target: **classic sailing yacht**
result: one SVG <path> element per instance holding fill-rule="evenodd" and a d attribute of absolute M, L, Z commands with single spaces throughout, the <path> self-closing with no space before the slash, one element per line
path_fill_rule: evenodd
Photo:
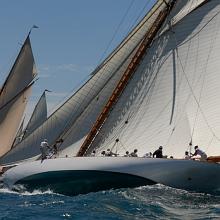
<path fill-rule="evenodd" d="M 152 8 L 122 42 L 95 70 L 88 81 L 45 121 L 42 125 L 26 138 L 14 149 L 0 159 L 0 164 L 19 164 L 4 173 L 3 178 L 4 184 L 9 187 L 20 184 L 25 185 L 29 190 L 50 188 L 56 192 L 71 195 L 112 188 L 129 187 L 160 183 L 177 188 L 203 192 L 218 192 L 220 185 L 220 167 L 219 163 L 188 160 L 183 160 L 184 152 L 190 149 L 191 145 L 199 145 L 206 151 L 209 156 L 220 156 L 220 126 L 219 119 L 220 101 L 217 95 L 220 91 L 219 59 L 220 43 L 220 2 L 216 0 L 158 0 Z M 140 156 L 155 149 L 160 145 L 164 146 L 164 153 L 176 159 L 166 159 L 119 157 L 103 157 L 99 156 L 102 151 L 109 148 L 121 155 L 136 148 Z M 61 138 L 64 140 L 59 147 L 60 151 L 56 158 L 40 161 L 29 161 L 40 157 L 39 145 L 41 140 L 46 137 L 51 145 Z M 93 150 L 97 151 L 95 157 L 90 156 Z"/>
<path fill-rule="evenodd" d="M 31 92 L 31 88 L 34 82 L 33 81 L 37 74 L 36 72 L 34 60 L 29 36 L 31 31 L 30 31 L 16 59 L 14 64 L 11 69 L 11 70 L 2 87 L 0 93 L 0 137 L 1 141 L 0 146 L 0 156 L 1 156 L 8 152 L 11 148 L 17 132 L 19 127 L 22 120 L 26 105 Z"/>

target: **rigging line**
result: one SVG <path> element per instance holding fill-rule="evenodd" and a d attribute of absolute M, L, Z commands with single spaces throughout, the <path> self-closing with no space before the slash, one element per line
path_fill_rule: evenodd
<path fill-rule="evenodd" d="M 202 110 L 198 100 L 197 99 L 191 85 L 187 76 L 183 67 L 181 60 L 179 56 L 177 42 L 177 40 L 174 32 L 174 36 L 176 45 L 177 56 L 179 60 L 182 71 L 185 77 L 190 90 L 193 96 L 193 97 L 197 104 L 199 108 L 204 120 L 212 134 L 220 141 L 220 137 L 219 139 L 218 137 L 213 130 L 211 126 L 210 126 L 204 113 Z"/>
<path fill-rule="evenodd" d="M 101 57 L 102 58 L 100 58 L 98 63 L 100 63 L 103 58 L 107 52 L 109 48 L 116 36 L 119 30 L 119 29 L 124 21 L 133 4 L 135 0 L 131 0 L 131 1 L 125 13 L 120 22 L 116 28 L 115 32 L 113 34 L 112 38 L 111 38 L 109 43 L 108 44 Z"/>
<path fill-rule="evenodd" d="M 108 140 L 104 140 L 105 145 L 110 145 L 108 144 L 112 143 L 113 139 L 115 140 L 117 136 L 118 138 L 119 134 L 120 133 L 116 132 L 121 130 L 121 127 L 118 127 L 120 128 L 114 129 L 114 133 L 116 133 Z M 104 137 L 106 137 L 106 134 L 104 132 L 100 130 L 100 134 L 99 132 L 101 138 Z M 123 127 L 126 125 L 124 124 L 121 126 Z M 94 149 L 92 148 L 90 151 L 91 151 Z M 98 147 L 95 147 L 96 150 Z"/>
<path fill-rule="evenodd" d="M 116 146 L 116 150 L 117 148 L 116 144 L 117 146 L 117 142 L 115 140 L 115 142 L 111 148 L 110 149 L 112 152 L 115 146 Z"/>
<path fill-rule="evenodd" d="M 212 53 L 214 43 L 216 39 L 216 35 L 215 33 L 215 37 L 209 50 L 209 51 L 206 61 L 205 68 L 203 76 L 202 84 L 199 96 L 199 103 L 200 103 L 202 95 L 202 92 L 204 87 L 205 79 L 207 75 L 207 70 L 208 62 L 210 57 L 211 51 Z M 197 109 L 194 121 L 193 128 L 191 136 L 191 140 L 192 142 L 192 138 L 195 130 L 196 123 L 198 118 L 199 106 L 197 106 Z"/>
<path fill-rule="evenodd" d="M 150 20 L 155 13 L 163 4 L 163 2 L 156 6 L 157 3 L 155 3 L 152 7 L 147 13 L 144 17 L 145 18 L 146 16 L 145 22 L 144 19 L 142 20 L 131 30 L 130 35 L 126 36 L 119 45 L 120 46 L 116 47 L 110 55 L 95 69 L 91 75 L 93 75 L 99 71 L 102 67 L 105 68 L 107 63 L 117 54 L 120 50 L 121 49 L 126 45 L 128 41 L 130 41 L 133 36 Z M 151 12 L 151 15 L 148 16 L 148 13 Z M 154 10 L 154 11 L 151 10 L 155 9 Z"/>
<path fill-rule="evenodd" d="M 119 139 L 119 142 L 124 150 L 127 151 L 127 149 L 121 141 Z"/>
<path fill-rule="evenodd" d="M 211 147 L 210 146 L 212 143 L 215 137 L 213 134 L 212 137 L 209 142 L 207 146 L 205 151 L 209 151 L 207 150 Z"/>
<path fill-rule="evenodd" d="M 129 29 L 127 35 L 129 32 L 130 31 L 131 31 L 134 26 L 138 21 L 140 18 L 142 14 L 146 9 L 151 1 L 152 0 L 148 0 L 147 2 L 139 13 L 138 17 L 135 19 L 133 23 Z"/>
<path fill-rule="evenodd" d="M 210 23 L 211 23 L 211 22 L 214 18 L 220 14 L 220 11 L 219 11 L 209 19 L 204 25 L 205 26 L 202 26 L 200 30 L 193 35 L 188 39 L 182 43 L 178 45 L 181 46 L 185 44 L 196 36 Z M 170 27 L 173 28 L 173 26 Z"/>

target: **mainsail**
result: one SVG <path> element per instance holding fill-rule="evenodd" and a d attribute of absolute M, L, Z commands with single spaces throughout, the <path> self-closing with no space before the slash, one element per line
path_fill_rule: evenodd
<path fill-rule="evenodd" d="M 31 91 L 32 82 L 36 74 L 35 66 L 34 61 L 32 50 L 30 42 L 29 33 L 12 68 L 7 78 L 4 83 L 0 92 L 0 137 L 1 141 L 0 146 L 0 156 L 6 153 L 11 148 L 19 126 L 21 122 L 27 101 Z"/>
<path fill-rule="evenodd" d="M 220 43 L 220 2 L 216 0 L 211 1 L 177 1 L 174 9 L 175 15 L 171 13 L 167 20 L 166 28 L 162 29 L 160 34 L 152 44 L 134 75 L 116 104 L 108 116 L 91 145 L 88 154 L 93 150 L 96 149 L 98 153 L 109 148 L 119 153 L 123 154 L 126 150 L 138 149 L 139 155 L 154 151 L 158 146 L 163 145 L 165 154 L 176 157 L 182 158 L 190 143 L 201 146 L 206 151 L 208 155 L 220 155 L 220 125 L 219 121 L 220 101 L 217 95 L 220 91 L 219 83 L 220 77 L 218 71 L 220 67 L 219 59 Z M 175 22 L 171 22 L 175 17 Z"/>

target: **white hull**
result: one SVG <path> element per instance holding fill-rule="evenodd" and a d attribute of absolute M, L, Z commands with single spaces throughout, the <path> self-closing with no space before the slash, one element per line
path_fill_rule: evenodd
<path fill-rule="evenodd" d="M 74 195 L 81 193 L 85 193 L 112 188 L 131 187 L 151 184 L 160 183 L 171 187 L 193 191 L 210 193 L 217 192 L 220 188 L 220 165 L 213 163 L 203 162 L 188 160 L 164 159 L 142 158 L 118 157 L 76 157 L 72 158 L 61 158 L 44 160 L 41 164 L 41 161 L 28 162 L 10 169 L 3 176 L 4 185 L 10 188 L 18 184 L 25 185 L 30 191 L 38 188 L 49 189 L 59 193 Z"/>

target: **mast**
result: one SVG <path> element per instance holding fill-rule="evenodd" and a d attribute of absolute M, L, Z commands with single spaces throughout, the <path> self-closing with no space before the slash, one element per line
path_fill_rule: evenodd
<path fill-rule="evenodd" d="M 101 113 L 98 117 L 97 119 L 82 145 L 77 154 L 77 156 L 84 156 L 84 155 L 90 146 L 94 139 L 96 135 L 102 126 L 104 122 L 107 118 L 109 113 L 114 105 L 117 101 L 120 96 L 139 65 L 147 49 L 150 45 L 167 17 L 173 6 L 176 0 L 172 0 L 169 4 L 165 4 L 168 6 L 165 9 L 160 12 L 156 20 L 149 30 L 148 30 L 143 39 L 137 51 L 131 60 L 131 61 L 121 78 L 108 101 L 104 107 Z"/>

